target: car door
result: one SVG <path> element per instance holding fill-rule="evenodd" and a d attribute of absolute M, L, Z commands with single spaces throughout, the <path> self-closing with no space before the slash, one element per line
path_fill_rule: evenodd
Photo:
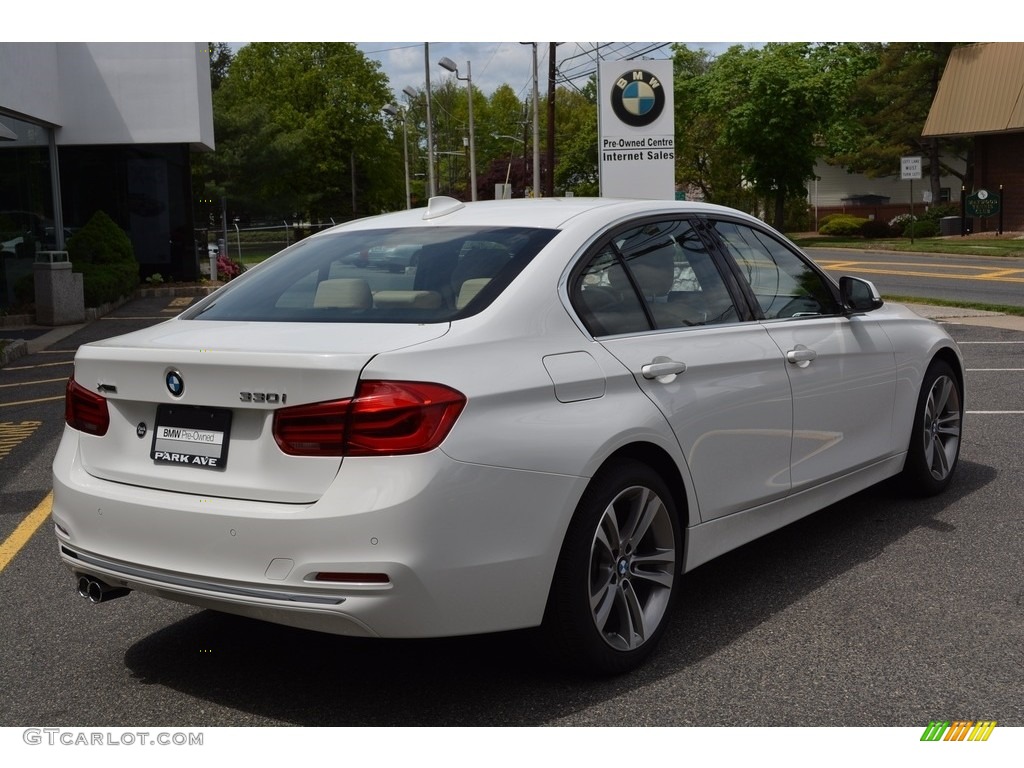
<path fill-rule="evenodd" d="M 743 223 L 722 220 L 713 222 L 713 229 L 730 256 L 762 315 L 760 322 L 784 356 L 793 394 L 793 431 L 792 485 L 794 492 L 829 480 L 874 462 L 892 453 L 896 376 L 894 351 L 887 335 L 869 315 L 844 315 L 833 285 L 806 259 L 766 231 Z"/>
<path fill-rule="evenodd" d="M 717 264 L 690 220 L 663 218 L 624 228 L 598 245 L 575 273 L 569 289 L 573 305 L 594 337 L 632 373 L 639 387 L 662 411 L 684 453 L 703 521 L 716 518 L 786 496 L 789 492 L 792 415 L 790 386 L 782 354 L 764 326 L 753 320 L 748 307 L 735 301 L 735 290 L 728 287 L 734 278 Z"/>

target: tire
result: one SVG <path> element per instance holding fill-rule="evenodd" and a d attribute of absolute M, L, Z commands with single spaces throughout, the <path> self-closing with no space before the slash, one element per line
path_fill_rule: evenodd
<path fill-rule="evenodd" d="M 637 667 L 652 652 L 663 633 L 680 578 L 681 540 L 680 522 L 671 494 L 661 477 L 647 465 L 631 460 L 622 460 L 608 466 L 590 483 L 580 502 L 566 535 L 549 597 L 542 633 L 546 645 L 564 662 L 587 673 L 619 674 Z"/>
<path fill-rule="evenodd" d="M 963 416 L 962 388 L 951 366 L 943 360 L 935 360 L 929 367 L 924 378 L 915 413 L 908 453 L 901 479 L 904 487 L 908 492 L 918 496 L 930 496 L 942 492 L 950 483 L 958 464 Z"/>

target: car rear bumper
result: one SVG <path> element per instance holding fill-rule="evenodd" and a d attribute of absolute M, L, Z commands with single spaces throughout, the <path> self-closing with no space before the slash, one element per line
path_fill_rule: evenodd
<path fill-rule="evenodd" d="M 76 574 L 190 604 L 294 626 L 345 635 L 391 637 L 433 637 L 490 632 L 534 626 L 541 622 L 561 540 L 587 479 L 456 462 L 440 451 L 414 456 L 344 460 L 336 481 L 316 503 L 305 505 L 254 502 L 148 489 L 94 478 L 81 467 L 75 430 L 66 430 L 55 461 L 53 518 L 62 561 Z M 320 573 L 373 575 L 365 581 L 325 582 L 316 577 Z"/>

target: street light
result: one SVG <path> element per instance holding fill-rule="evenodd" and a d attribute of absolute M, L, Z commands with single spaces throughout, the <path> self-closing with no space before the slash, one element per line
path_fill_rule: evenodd
<path fill-rule="evenodd" d="M 386 113 L 395 118 L 401 117 L 403 128 L 403 143 L 404 165 L 406 204 L 407 210 L 411 208 L 411 198 L 409 168 L 408 149 L 407 119 L 405 110 L 393 104 L 388 104 L 381 108 Z"/>
<path fill-rule="evenodd" d="M 467 81 L 468 100 L 469 144 L 470 157 L 469 161 L 470 169 L 471 201 L 477 201 L 476 169 L 475 164 L 475 148 L 472 87 L 471 72 L 471 62 L 467 61 L 466 66 L 467 76 L 463 78 L 458 73 L 458 68 L 454 61 L 447 57 L 442 57 L 438 63 L 443 68 L 455 74 L 456 79 Z"/>

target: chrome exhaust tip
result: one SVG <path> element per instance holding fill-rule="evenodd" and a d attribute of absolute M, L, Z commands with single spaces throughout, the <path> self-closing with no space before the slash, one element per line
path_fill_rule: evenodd
<path fill-rule="evenodd" d="M 83 575 L 78 578 L 77 589 L 78 594 L 93 603 L 97 604 L 128 595 L 132 591 L 125 587 L 117 587 L 109 585 L 93 577 Z"/>

